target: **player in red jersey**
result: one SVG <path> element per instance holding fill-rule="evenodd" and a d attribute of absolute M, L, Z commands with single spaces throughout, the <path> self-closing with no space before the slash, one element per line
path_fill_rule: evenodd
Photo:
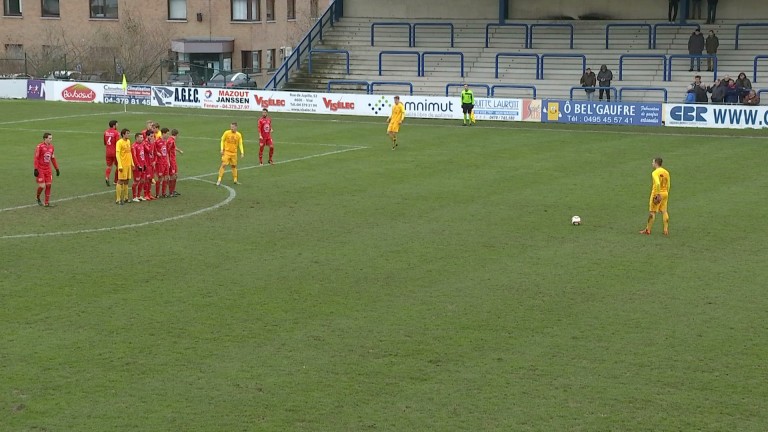
<path fill-rule="evenodd" d="M 176 185 L 178 169 L 176 159 L 176 152 L 183 154 L 182 150 L 176 146 L 176 138 L 180 132 L 176 129 L 171 129 L 170 135 L 167 139 L 167 146 L 169 158 L 169 194 L 172 198 L 180 195 L 176 190 Z"/>
<path fill-rule="evenodd" d="M 150 132 L 154 134 L 154 131 L 153 126 L 155 122 L 152 120 L 147 120 L 145 124 L 146 124 L 146 128 L 140 132 L 143 135 L 145 144 L 147 142 L 147 138 L 148 132 Z"/>
<path fill-rule="evenodd" d="M 117 163 L 115 149 L 116 142 L 121 138 L 118 129 L 118 120 L 111 120 L 109 123 L 109 128 L 104 133 L 104 144 L 106 152 L 106 161 L 105 182 L 108 188 L 111 186 L 109 180 L 110 174 L 113 166 L 117 167 Z M 117 170 L 115 170 L 114 179 L 114 183 L 117 183 Z"/>
<path fill-rule="evenodd" d="M 154 181 L 155 151 L 155 138 L 154 133 L 146 133 L 145 146 L 145 157 L 147 158 L 146 165 L 144 172 L 144 200 L 151 200 L 155 199 L 151 195 L 151 186 Z"/>
<path fill-rule="evenodd" d="M 43 141 L 37 145 L 34 156 L 34 168 L 33 173 L 36 178 L 38 186 L 36 196 L 38 205 L 47 207 L 51 207 L 49 203 L 51 190 L 52 176 L 51 163 L 56 172 L 57 177 L 60 173 L 58 165 L 54 155 L 54 147 L 52 143 L 53 137 L 51 133 L 47 132 L 43 134 Z M 41 202 L 40 195 L 43 190 L 45 190 L 45 203 Z"/>
<path fill-rule="evenodd" d="M 265 145 L 269 146 L 269 155 L 268 164 L 273 165 L 273 161 L 274 147 L 272 137 L 271 135 L 273 131 L 271 125 L 271 119 L 268 115 L 268 111 L 265 107 L 262 112 L 262 116 L 258 122 L 258 128 L 260 136 L 259 145 L 259 161 L 260 165 L 263 165 L 263 154 Z"/>
<path fill-rule="evenodd" d="M 143 136 L 141 133 L 135 133 L 135 141 L 131 148 L 133 160 L 133 172 L 132 195 L 132 201 L 137 202 L 144 201 L 142 194 L 144 186 L 144 171 L 146 164 L 145 148 Z"/>
<path fill-rule="evenodd" d="M 160 138 L 156 140 L 155 147 L 156 156 L 155 161 L 155 173 L 157 180 L 155 186 L 155 198 L 159 197 L 163 198 L 168 197 L 168 193 L 169 167 L 170 167 L 166 140 L 170 129 L 164 127 L 161 131 L 162 134 Z"/>

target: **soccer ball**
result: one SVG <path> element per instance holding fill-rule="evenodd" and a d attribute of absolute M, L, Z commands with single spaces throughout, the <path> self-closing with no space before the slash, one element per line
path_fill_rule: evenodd
<path fill-rule="evenodd" d="M 571 220 L 572 225 L 577 226 L 579 226 L 581 223 L 581 218 L 578 216 L 573 216 Z"/>

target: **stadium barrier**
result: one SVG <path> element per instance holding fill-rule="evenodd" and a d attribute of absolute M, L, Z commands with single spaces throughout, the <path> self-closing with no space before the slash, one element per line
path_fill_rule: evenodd
<path fill-rule="evenodd" d="M 84 103 L 105 103 L 131 105 L 248 111 L 259 111 L 265 107 L 274 112 L 353 115 L 358 116 L 389 116 L 391 104 L 391 95 L 327 93 L 198 87 L 153 86 L 144 84 L 129 84 L 124 90 L 120 84 L 84 82 L 6 79 L 0 81 L 0 98 L 22 99 Z M 761 106 L 648 103 L 631 103 L 618 101 L 610 103 L 548 99 L 492 98 L 475 98 L 475 113 L 478 120 L 524 121 L 593 124 L 728 128 L 768 128 L 768 107 Z M 462 119 L 460 97 L 404 95 L 400 97 L 404 103 L 408 118 Z M 499 88 L 530 88 L 535 91 L 535 86 L 493 85 L 491 95 Z M 411 83 L 379 82 L 379 85 L 403 85 Z"/>
<path fill-rule="evenodd" d="M 610 29 L 613 28 L 623 27 L 624 28 L 632 27 L 632 28 L 636 27 L 647 28 L 648 32 L 648 49 L 652 49 L 652 37 L 653 31 L 651 25 L 646 23 L 614 23 L 606 25 L 605 32 L 605 46 L 606 50 L 609 49 L 609 43 Z"/>
<path fill-rule="evenodd" d="M 768 27 L 768 23 L 740 23 L 736 25 L 735 44 L 735 49 L 737 50 L 739 49 L 739 45 L 741 28 L 748 27 L 748 28 L 763 27 Z"/>
<path fill-rule="evenodd" d="M 371 24 L 371 47 L 375 46 L 375 27 L 378 26 L 401 27 L 406 27 L 408 31 L 408 46 L 411 47 L 413 46 L 413 38 L 412 27 L 410 23 L 402 22 L 375 22 Z"/>

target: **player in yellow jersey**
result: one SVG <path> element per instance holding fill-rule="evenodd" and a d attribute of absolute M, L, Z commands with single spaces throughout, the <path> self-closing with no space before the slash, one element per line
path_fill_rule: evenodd
<path fill-rule="evenodd" d="M 400 126 L 405 118 L 405 114 L 404 105 L 400 101 L 399 96 L 395 96 L 391 114 L 387 119 L 388 125 L 387 131 L 392 141 L 392 151 L 397 147 L 397 135 L 399 131 Z"/>
<path fill-rule="evenodd" d="M 121 204 L 130 202 L 128 191 L 128 181 L 132 179 L 133 165 L 133 158 L 131 144 L 129 137 L 130 131 L 124 128 L 120 133 L 121 138 L 117 141 L 115 150 L 118 167 L 118 181 L 116 185 L 116 204 Z"/>
<path fill-rule="evenodd" d="M 221 164 L 216 185 L 219 186 L 220 184 L 227 165 L 231 166 L 234 184 L 238 184 L 237 159 L 237 153 L 239 148 L 240 158 L 244 157 L 243 142 L 243 138 L 240 132 L 237 131 L 237 122 L 232 122 L 230 126 L 230 130 L 225 131 L 222 136 L 220 145 L 221 153 Z"/>
<path fill-rule="evenodd" d="M 640 231 L 640 234 L 650 235 L 655 219 L 656 212 L 661 212 L 663 217 L 663 231 L 664 235 L 669 235 L 669 215 L 667 210 L 669 193 L 671 182 L 670 174 L 666 169 L 662 168 L 663 159 L 659 157 L 655 157 L 651 163 L 654 169 L 652 173 L 652 188 L 649 203 L 649 214 L 646 228 Z"/>

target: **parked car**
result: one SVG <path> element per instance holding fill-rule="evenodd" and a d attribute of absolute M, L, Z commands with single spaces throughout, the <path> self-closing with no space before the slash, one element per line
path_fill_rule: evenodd
<path fill-rule="evenodd" d="M 168 78 L 165 82 L 165 85 L 174 86 L 188 86 L 203 85 L 203 80 L 199 76 L 191 72 L 186 73 L 171 73 Z"/>
<path fill-rule="evenodd" d="M 230 73 L 224 72 L 218 72 L 209 79 L 205 85 L 209 87 L 230 88 L 256 88 L 257 84 L 248 74 L 241 72 Z"/>
<path fill-rule="evenodd" d="M 54 80 L 60 80 L 77 81 L 80 79 L 81 73 L 76 71 L 59 70 L 61 71 L 54 71 L 45 77 L 45 79 Z"/>

